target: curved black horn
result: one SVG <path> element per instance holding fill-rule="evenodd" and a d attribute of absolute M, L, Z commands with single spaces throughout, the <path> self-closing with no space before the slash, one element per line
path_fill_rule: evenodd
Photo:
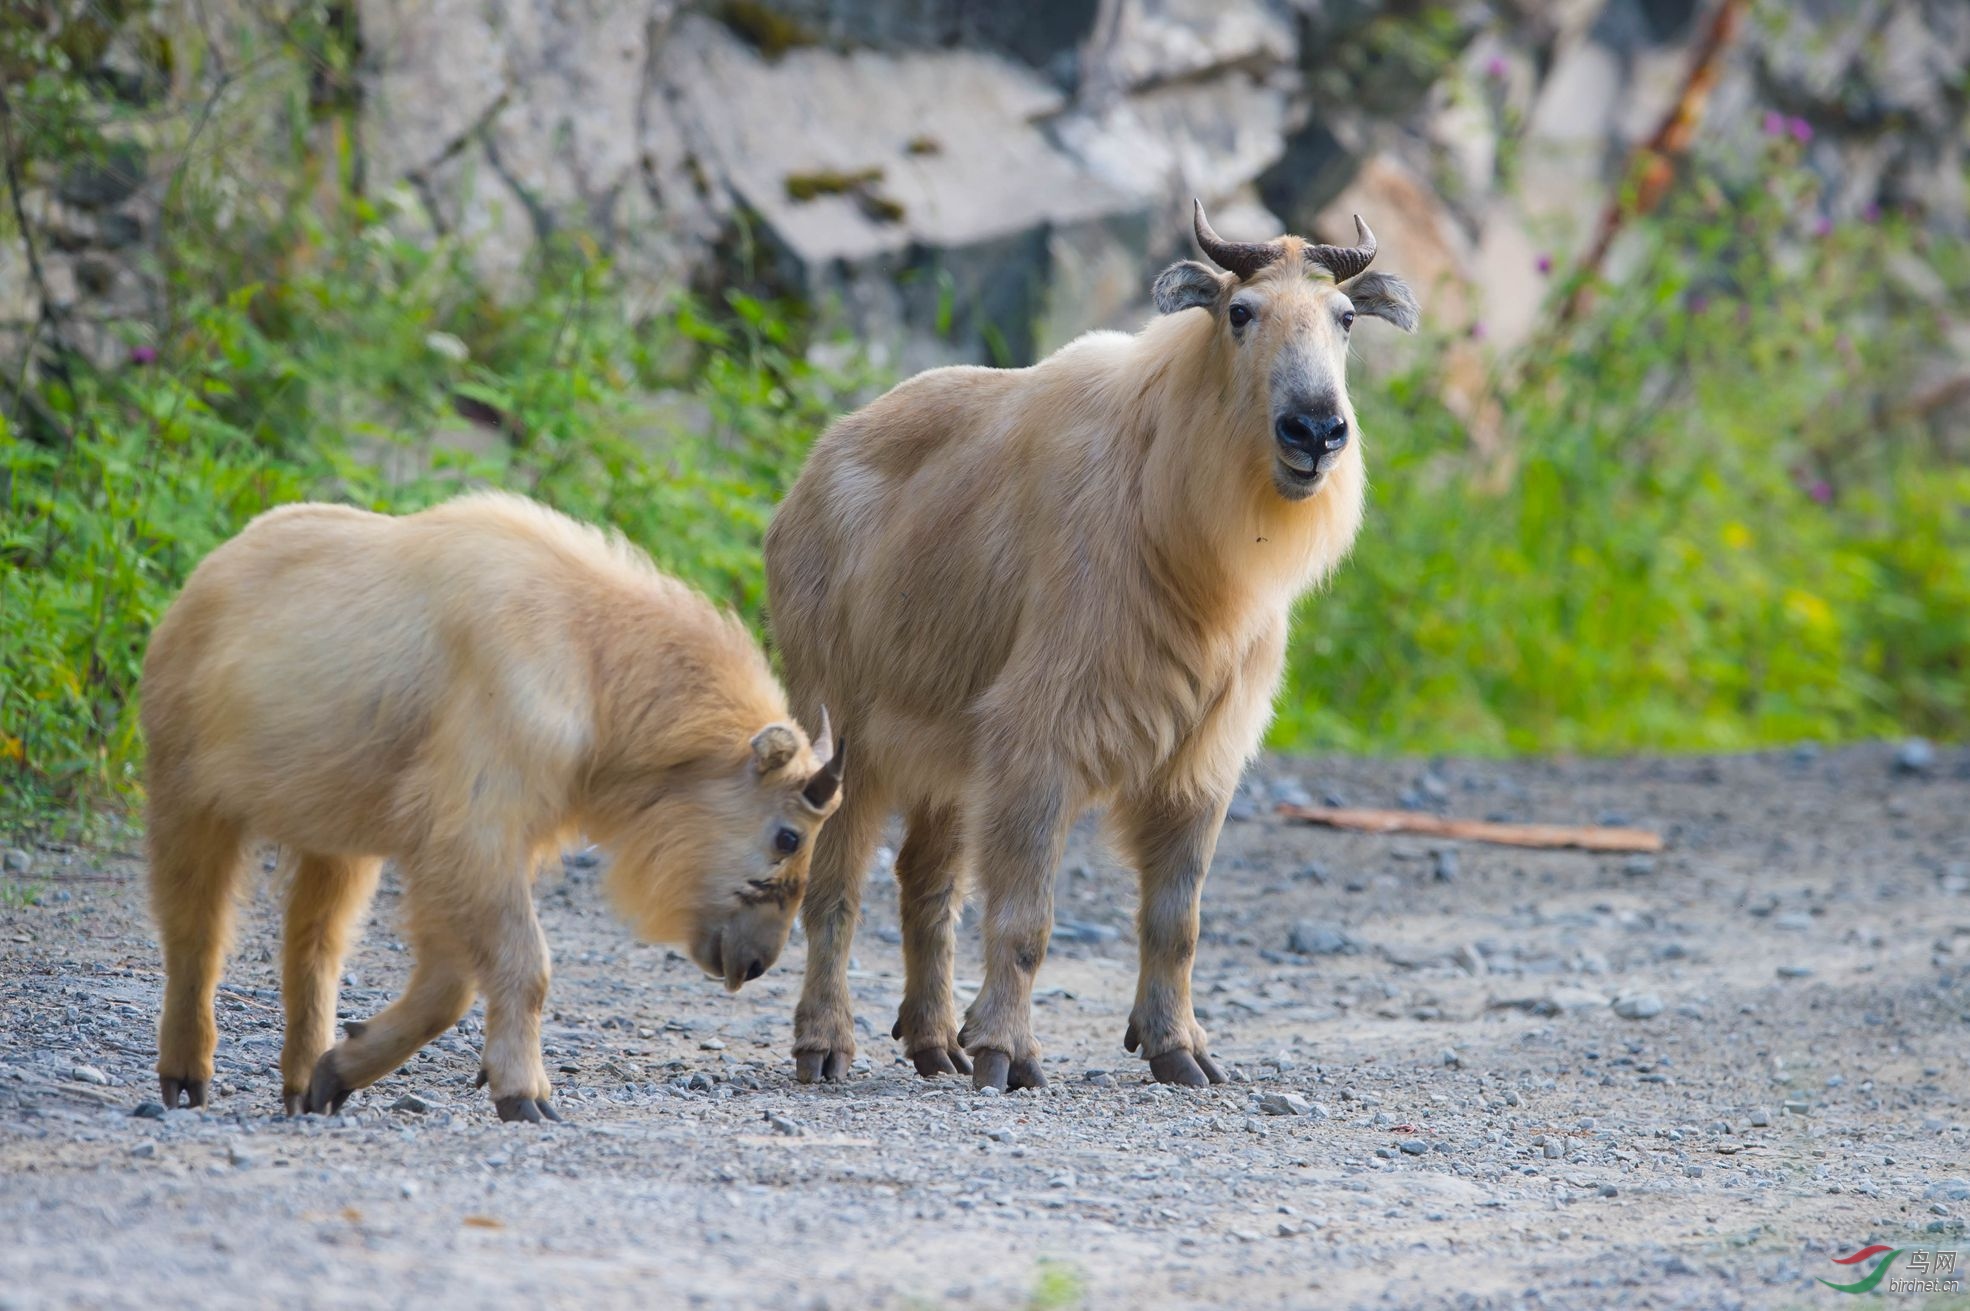
<path fill-rule="evenodd" d="M 1304 260 L 1309 264 L 1321 266 L 1331 272 L 1336 281 L 1345 281 L 1363 272 L 1371 263 L 1377 248 L 1376 238 L 1358 214 L 1353 216 L 1359 244 L 1352 247 L 1325 245 L 1309 245 L 1305 250 Z"/>
<path fill-rule="evenodd" d="M 1194 199 L 1194 230 L 1198 245 L 1212 262 L 1246 280 L 1280 258 L 1283 252 L 1277 242 L 1241 243 L 1224 241 L 1210 228 L 1200 199 Z"/>
<path fill-rule="evenodd" d="M 810 778 L 802 791 L 802 798 L 811 806 L 817 809 L 823 808 L 833 799 L 841 784 L 846 752 L 846 736 L 833 744 L 832 753 L 819 769 Z"/>

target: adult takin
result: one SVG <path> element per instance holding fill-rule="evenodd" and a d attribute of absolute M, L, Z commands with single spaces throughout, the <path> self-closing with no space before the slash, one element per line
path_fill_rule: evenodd
<path fill-rule="evenodd" d="M 286 1111 L 332 1112 L 458 1020 L 480 992 L 487 998 L 481 1074 L 502 1120 L 556 1118 L 538 1036 L 550 967 L 530 888 L 539 864 L 582 831 L 612 853 L 605 886 L 618 912 L 647 939 L 683 943 L 694 961 L 735 990 L 778 958 L 801 896 L 816 835 L 840 801 L 844 755 L 825 726 L 811 745 L 757 646 L 740 623 L 624 543 L 521 498 L 481 493 L 398 519 L 332 505 L 295 505 L 267 512 L 200 564 L 154 632 L 140 687 L 148 764 L 150 887 L 167 969 L 157 1068 L 165 1105 L 204 1104 L 216 1042 L 213 1008 L 249 838 L 281 843 L 287 875 L 282 991 L 287 1025 L 281 1064 Z M 343 957 L 387 855 L 398 861 L 414 966 L 406 992 L 331 1048 Z"/>
<path fill-rule="evenodd" d="M 1125 1041 L 1164 1083 L 1222 1082 L 1189 997 L 1202 885 L 1238 777 L 1259 744 L 1281 674 L 1291 605 L 1344 558 L 1362 521 L 1365 469 L 1344 373 L 1353 325 L 1371 314 L 1413 331 L 1416 301 L 1400 279 L 1367 271 L 1376 241 L 1357 217 L 1358 245 L 1331 247 L 1288 235 L 1265 243 L 1228 243 L 1211 231 L 1200 202 L 1193 213 L 1196 241 L 1217 267 L 1181 261 L 1154 280 L 1155 318 L 1138 334 L 1091 332 L 1029 369 L 939 368 L 913 378 L 837 424 L 821 438 L 765 538 L 771 618 L 796 708 L 831 704 L 859 750 L 856 783 L 818 843 L 802 916 L 810 947 L 793 1043 L 800 1080 L 844 1078 L 856 1049 L 846 970 L 865 867 L 885 816 L 900 810 L 907 829 L 897 860 L 906 978 L 894 1033 L 922 1075 L 971 1071 L 975 1086 L 1005 1089 L 1044 1085 L 1030 1011 L 1034 978 L 1050 942 L 1053 878 L 1070 824 L 1085 807 L 1105 804 L 1115 839 L 1140 872 L 1140 976 Z M 968 869 L 983 888 L 984 981 L 959 1028 L 952 1003 L 952 938 Z"/>

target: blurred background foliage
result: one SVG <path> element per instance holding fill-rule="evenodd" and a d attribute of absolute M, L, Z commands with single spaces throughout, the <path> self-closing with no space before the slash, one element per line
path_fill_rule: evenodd
<path fill-rule="evenodd" d="M 1476 443 L 1446 375 L 1471 333 L 1442 334 L 1354 384 L 1373 477 L 1372 512 L 1352 561 L 1301 610 L 1273 742 L 1282 749 L 1420 753 L 1721 748 L 1914 732 L 1961 738 L 1970 726 L 1970 442 L 1901 400 L 1915 362 L 1934 357 L 1970 284 L 1963 246 L 1893 212 L 1827 223 L 1796 134 L 1779 125 L 1751 163 L 1714 168 L 1700 140 L 1664 206 L 1630 223 L 1619 277 L 1555 269 L 1540 326 L 1523 344 L 1486 356 L 1481 390 L 1507 443 Z M 134 695 L 146 635 L 195 562 L 265 507 L 309 497 L 408 511 L 474 485 L 504 486 L 621 530 L 666 566 L 760 622 L 760 533 L 817 433 L 896 375 L 799 299 L 722 285 L 650 295 L 577 229 L 541 242 L 516 271 L 489 278 L 469 232 L 419 230 L 405 189 L 365 189 L 335 127 L 352 52 L 335 5 L 301 5 L 256 59 L 286 67 L 290 166 L 242 187 L 217 139 L 170 174 L 146 257 L 143 312 L 65 321 L 46 299 L 14 332 L 0 403 L 0 822 L 61 813 L 141 791 Z M 44 277 L 24 201 L 40 176 L 115 163 L 127 121 L 154 114 L 164 94 L 105 72 L 101 47 L 135 5 L 41 9 L 0 29 L 8 200 L 0 228 L 21 276 Z M 145 67 L 169 83 L 210 52 L 185 43 L 148 49 Z M 1419 41 L 1442 19 L 1426 6 Z"/>

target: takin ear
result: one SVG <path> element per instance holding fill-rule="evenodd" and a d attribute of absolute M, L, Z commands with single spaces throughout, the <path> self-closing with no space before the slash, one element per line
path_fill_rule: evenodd
<path fill-rule="evenodd" d="M 760 730 L 751 740 L 750 744 L 757 772 L 763 776 L 781 769 L 793 759 L 799 749 L 798 740 L 792 729 L 787 724 L 773 723 Z"/>
<path fill-rule="evenodd" d="M 1198 261 L 1182 261 L 1168 267 L 1157 276 L 1152 287 L 1152 298 L 1158 313 L 1169 314 L 1193 307 L 1213 307 L 1222 292 L 1223 284 L 1218 273 Z"/>
<path fill-rule="evenodd" d="M 1419 308 L 1412 289 L 1402 279 L 1385 273 L 1375 272 L 1361 275 L 1343 286 L 1357 314 L 1383 318 L 1404 331 L 1413 333 L 1419 324 Z"/>

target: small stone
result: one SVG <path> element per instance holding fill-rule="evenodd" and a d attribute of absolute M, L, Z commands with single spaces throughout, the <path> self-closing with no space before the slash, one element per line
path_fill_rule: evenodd
<path fill-rule="evenodd" d="M 1451 849 L 1438 849 L 1433 854 L 1433 879 L 1438 882 L 1448 883 L 1456 881 L 1460 872 L 1458 853 Z"/>
<path fill-rule="evenodd" d="M 1010 1143 L 1016 1140 L 1016 1132 L 1011 1127 L 999 1127 L 986 1130 L 986 1136 L 994 1141 L 1005 1143 Z"/>
<path fill-rule="evenodd" d="M 400 1181 L 399 1188 L 400 1196 L 405 1199 L 413 1199 L 418 1196 L 420 1189 L 416 1182 L 409 1180 Z"/>
<path fill-rule="evenodd" d="M 1658 1015 L 1664 1010 L 1664 1003 L 1660 997 L 1652 993 L 1627 994 L 1615 1000 L 1613 1008 L 1618 1017 L 1631 1020 L 1646 1020 Z"/>
<path fill-rule="evenodd" d="M 106 1073 L 98 1067 L 85 1064 L 79 1064 L 72 1068 L 71 1076 L 75 1081 L 98 1086 L 107 1086 L 111 1083 Z"/>
<path fill-rule="evenodd" d="M 1768 1127 L 1771 1122 L 1771 1114 L 1769 1110 L 1761 1107 L 1750 1111 L 1747 1122 L 1750 1126 L 1759 1128 Z"/>
<path fill-rule="evenodd" d="M 1657 864 L 1653 857 L 1645 855 L 1636 855 L 1628 858 L 1622 866 L 1623 874 L 1632 877 L 1642 877 L 1656 873 Z"/>
<path fill-rule="evenodd" d="M 1560 1159 L 1564 1153 L 1564 1146 L 1558 1139 L 1548 1138 L 1542 1146 L 1543 1155 L 1547 1159 Z"/>
<path fill-rule="evenodd" d="M 699 1043 L 700 1050 L 711 1051 L 725 1051 L 726 1044 L 718 1038 L 711 1038 Z"/>
<path fill-rule="evenodd" d="M 800 1125 L 784 1115 L 769 1111 L 763 1117 L 776 1134 L 792 1137 L 803 1136 L 804 1130 Z"/>
<path fill-rule="evenodd" d="M 1458 1068 L 1461 1064 L 1459 1053 L 1453 1048 L 1444 1048 L 1440 1054 L 1441 1064 L 1449 1068 Z"/>
<path fill-rule="evenodd" d="M 1333 955 L 1351 951 L 1355 945 L 1353 938 L 1341 925 L 1327 921 L 1303 920 L 1292 924 L 1288 936 L 1288 949 L 1294 953 L 1304 955 Z"/>
<path fill-rule="evenodd" d="M 1553 989 L 1547 999 L 1553 1013 L 1583 1013 L 1604 1010 L 1611 1002 L 1604 994 L 1588 989 L 1572 986 L 1561 986 Z"/>
<path fill-rule="evenodd" d="M 1089 1077 L 1088 1082 L 1093 1086 L 1103 1088 L 1111 1088 L 1116 1086 L 1116 1080 L 1111 1074 L 1103 1072 Z"/>
<path fill-rule="evenodd" d="M 6 848 L 4 854 L 4 868 L 6 873 L 19 875 L 29 873 L 33 863 L 32 856 L 26 850 L 19 848 Z"/>
<path fill-rule="evenodd" d="M 157 1149 L 155 1143 L 145 1142 L 134 1145 L 129 1151 L 129 1155 L 138 1159 L 148 1159 L 154 1157 Z"/>
<path fill-rule="evenodd" d="M 229 1162 L 236 1168 L 245 1168 L 252 1165 L 254 1158 L 238 1144 L 234 1143 L 228 1145 L 227 1153 Z"/>
<path fill-rule="evenodd" d="M 1277 1092 L 1269 1092 L 1262 1095 L 1258 1101 L 1259 1108 L 1265 1115 L 1280 1116 L 1296 1116 L 1306 1114 L 1310 1108 L 1309 1103 L 1304 1099 L 1293 1094 Z"/>
<path fill-rule="evenodd" d="M 1481 951 L 1475 944 L 1465 943 L 1458 948 L 1452 958 L 1453 963 L 1475 977 L 1482 977 L 1488 974 L 1489 968 Z"/>
<path fill-rule="evenodd" d="M 1893 762 L 1893 771 L 1898 774 L 1912 776 L 1926 775 L 1933 769 L 1936 762 L 1936 752 L 1932 744 L 1924 738 L 1910 738 L 1898 747 Z"/>
<path fill-rule="evenodd" d="M 130 1113 L 133 1118 L 156 1119 L 163 1119 L 166 1113 L 166 1109 L 161 1103 L 154 1101 L 145 1101 L 138 1104 Z"/>
<path fill-rule="evenodd" d="M 1404 1153 L 1415 1156 L 1427 1154 L 1431 1147 L 1427 1141 L 1418 1137 L 1409 1137 L 1401 1140 L 1397 1145 L 1399 1150 Z"/>
<path fill-rule="evenodd" d="M 1507 1106 L 1516 1107 L 1521 1106 L 1521 1099 L 1520 1095 L 1516 1090 L 1507 1088 L 1501 1096 Z"/>
<path fill-rule="evenodd" d="M 425 1114 L 436 1108 L 434 1103 L 415 1093 L 406 1093 L 395 1100 L 388 1106 L 387 1110 L 406 1112 L 416 1114 Z"/>
<path fill-rule="evenodd" d="M 1779 966 L 1776 972 L 1778 977 L 1782 979 L 1803 979 L 1811 977 L 1814 972 L 1812 967 L 1801 964 L 1788 964 Z"/>
<path fill-rule="evenodd" d="M 1923 1195 L 1926 1200 L 1947 1201 L 1963 1201 L 1970 1200 L 1970 1180 L 1958 1177 L 1952 1177 L 1930 1185 Z"/>

